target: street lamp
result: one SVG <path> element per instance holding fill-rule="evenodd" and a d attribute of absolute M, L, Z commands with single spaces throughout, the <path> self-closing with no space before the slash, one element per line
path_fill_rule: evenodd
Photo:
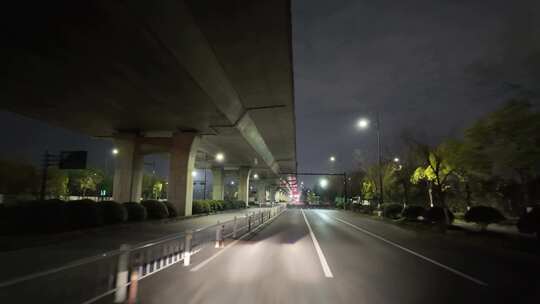
<path fill-rule="evenodd" d="M 259 175 L 255 173 L 253 176 L 254 179 L 258 179 L 259 177 Z"/>
<path fill-rule="evenodd" d="M 399 163 L 400 159 L 397 157 L 396 157 L 392 160 L 396 163 Z"/>
<path fill-rule="evenodd" d="M 329 160 L 332 162 L 335 162 L 336 160 L 335 156 L 330 156 Z"/>
<path fill-rule="evenodd" d="M 366 129 L 369 125 L 369 120 L 364 118 L 358 120 L 357 125 L 360 129 Z"/>
<path fill-rule="evenodd" d="M 378 111 L 376 114 L 376 121 L 377 143 L 378 150 L 379 180 L 379 207 L 384 203 L 383 192 L 383 184 L 382 163 L 381 138 L 380 121 L 380 117 Z M 360 129 L 367 129 L 369 126 L 370 122 L 367 118 L 362 118 L 358 120 L 357 125 Z"/>
<path fill-rule="evenodd" d="M 320 178 L 319 184 L 321 188 L 326 189 L 326 188 L 328 185 L 328 180 L 324 178 L 322 178 L 321 180 Z"/>
<path fill-rule="evenodd" d="M 113 148 L 111 152 L 113 156 L 114 155 L 116 155 L 120 152 L 119 151 L 117 148 Z"/>
<path fill-rule="evenodd" d="M 192 171 L 192 177 L 196 177 L 197 176 L 197 172 L 195 171 L 196 170 Z"/>
<path fill-rule="evenodd" d="M 223 162 L 224 160 L 224 154 L 222 153 L 217 153 L 215 157 L 215 160 L 219 162 Z"/>

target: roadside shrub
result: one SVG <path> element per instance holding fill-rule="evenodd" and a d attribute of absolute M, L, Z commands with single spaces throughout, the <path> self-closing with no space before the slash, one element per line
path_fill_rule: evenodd
<path fill-rule="evenodd" d="M 395 219 L 399 218 L 401 213 L 403 209 L 403 205 L 396 203 L 386 203 L 381 205 L 381 208 L 383 212 L 383 217 L 389 218 L 391 219 Z"/>
<path fill-rule="evenodd" d="M 104 221 L 102 210 L 95 201 L 87 199 L 83 199 L 81 200 L 77 200 L 66 203 L 66 208 L 69 224 L 69 226 L 76 229 L 85 228 L 90 228 L 99 226 L 103 225 Z"/>
<path fill-rule="evenodd" d="M 223 205 L 225 210 L 234 209 L 235 207 L 233 202 L 231 201 L 223 201 Z"/>
<path fill-rule="evenodd" d="M 540 207 L 536 206 L 529 212 L 524 212 L 521 216 L 517 224 L 518 230 L 522 233 L 536 233 L 540 240 Z"/>
<path fill-rule="evenodd" d="M 210 200 L 210 203 L 212 211 L 215 212 L 224 210 L 224 202 L 220 200 Z"/>
<path fill-rule="evenodd" d="M 148 216 L 147 211 L 145 207 L 139 203 L 133 202 L 127 202 L 122 204 L 125 208 L 128 214 L 128 221 L 132 222 L 137 221 L 142 221 L 146 220 Z"/>
<path fill-rule="evenodd" d="M 492 207 L 484 206 L 472 206 L 465 214 L 464 219 L 468 222 L 472 222 L 476 223 L 481 226 L 482 230 L 485 230 L 487 226 L 492 223 L 496 223 L 504 220 L 506 218 L 498 210 Z"/>
<path fill-rule="evenodd" d="M 145 201 L 141 201 L 141 205 L 142 205 L 146 208 L 148 216 L 148 218 L 153 219 L 161 219 L 168 218 L 169 214 L 167 208 L 165 204 L 159 201 L 153 200 L 147 200 Z"/>
<path fill-rule="evenodd" d="M 32 205 L 27 207 L 28 212 L 25 213 L 28 215 L 25 220 L 28 222 L 34 222 L 31 228 L 32 232 L 44 232 L 48 233 L 68 231 L 70 228 L 68 224 L 68 216 L 66 212 L 66 202 L 58 199 L 49 199 L 51 200 L 39 201 L 35 201 Z"/>
<path fill-rule="evenodd" d="M 425 212 L 425 208 L 421 206 L 409 205 L 403 209 L 402 214 L 401 212 L 401 217 L 407 220 L 417 220 L 419 216 L 423 216 Z"/>
<path fill-rule="evenodd" d="M 432 207 L 428 209 L 424 212 L 424 217 L 427 222 L 434 223 L 444 223 L 445 219 L 444 209 L 441 207 Z M 455 217 L 451 211 L 447 209 L 448 219 L 449 217 L 449 223 L 453 222 Z"/>
<path fill-rule="evenodd" d="M 164 201 L 161 203 L 165 204 L 166 207 L 169 215 L 169 218 L 173 218 L 178 216 L 178 213 L 175 207 L 173 204 L 167 201 Z"/>
<path fill-rule="evenodd" d="M 216 204 L 217 203 L 213 200 L 207 200 L 208 204 L 209 208 L 208 206 L 209 212 L 215 212 L 217 207 Z"/>
<path fill-rule="evenodd" d="M 237 200 L 233 200 L 232 202 L 234 206 L 234 209 L 239 209 L 246 208 L 246 205 L 244 201 Z"/>
<path fill-rule="evenodd" d="M 102 210 L 104 222 L 106 224 L 113 224 L 126 222 L 128 218 L 128 213 L 124 205 L 114 201 L 103 201 L 98 203 L 98 205 Z"/>
<path fill-rule="evenodd" d="M 376 208 L 370 204 L 370 205 L 357 204 L 353 204 L 353 211 L 356 211 L 363 214 L 367 214 L 371 215 Z"/>
<path fill-rule="evenodd" d="M 205 200 L 195 200 L 197 201 L 193 201 L 192 212 L 194 214 L 200 214 L 207 213 L 211 212 L 211 208 L 209 202 Z"/>
<path fill-rule="evenodd" d="M 67 220 L 65 202 L 60 200 L 46 200 L 44 201 L 29 201 L 19 202 L 10 206 L 2 206 L 0 209 L 0 233 L 5 234 L 38 233 L 46 233 L 66 231 L 70 229 Z"/>

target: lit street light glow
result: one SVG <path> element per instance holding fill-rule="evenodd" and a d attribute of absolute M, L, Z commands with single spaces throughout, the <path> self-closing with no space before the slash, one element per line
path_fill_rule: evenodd
<path fill-rule="evenodd" d="M 357 124 L 360 129 L 366 129 L 369 125 L 369 120 L 368 120 L 364 118 L 363 118 L 359 120 Z"/>
<path fill-rule="evenodd" d="M 397 163 L 400 161 L 398 157 L 396 157 L 392 160 Z"/>
<path fill-rule="evenodd" d="M 331 156 L 330 159 L 331 162 L 335 162 L 336 158 L 333 156 Z"/>
<path fill-rule="evenodd" d="M 222 153 L 217 153 L 215 157 L 215 160 L 219 162 L 222 162 L 224 159 L 224 154 Z"/>
<path fill-rule="evenodd" d="M 192 171 L 192 177 L 196 177 L 197 176 L 197 172 L 196 171 Z"/>
<path fill-rule="evenodd" d="M 324 189 L 328 186 L 328 180 L 323 178 L 323 180 L 322 178 L 319 182 L 320 187 Z"/>
<path fill-rule="evenodd" d="M 258 174 L 254 174 L 253 177 L 254 179 L 258 179 L 259 178 Z"/>
<path fill-rule="evenodd" d="M 119 151 L 117 148 L 113 148 L 115 149 L 112 149 L 111 153 L 114 155 L 116 155 L 120 152 Z"/>

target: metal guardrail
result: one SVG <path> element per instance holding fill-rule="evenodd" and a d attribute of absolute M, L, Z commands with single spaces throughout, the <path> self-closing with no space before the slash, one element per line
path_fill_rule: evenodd
<path fill-rule="evenodd" d="M 286 209 L 286 205 L 281 204 L 261 211 L 248 213 L 241 217 L 235 217 L 231 220 L 200 229 L 188 231 L 131 246 L 123 245 L 118 249 L 94 256 L 78 260 L 56 268 L 38 272 L 6 281 L 0 283 L 0 303 L 33 303 L 37 301 L 41 303 L 82 303 L 87 304 L 100 302 L 109 303 L 135 303 L 137 282 L 164 269 L 181 262 L 186 266 L 190 264 L 191 256 L 211 246 L 215 248 L 222 248 L 225 239 L 237 239 L 280 214 Z"/>

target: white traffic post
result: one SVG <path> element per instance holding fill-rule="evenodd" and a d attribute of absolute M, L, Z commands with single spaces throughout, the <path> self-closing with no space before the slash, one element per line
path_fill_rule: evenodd
<path fill-rule="evenodd" d="M 215 240 L 215 248 L 222 248 L 223 246 L 223 233 L 224 225 L 221 225 L 220 221 L 217 221 L 216 235 Z"/>
<path fill-rule="evenodd" d="M 190 265 L 191 247 L 192 236 L 193 232 L 191 230 L 187 230 L 189 231 L 186 231 L 185 239 L 184 252 L 183 251 L 184 266 L 188 266 Z"/>
<path fill-rule="evenodd" d="M 235 239 L 236 239 L 237 233 L 237 216 L 234 216 L 233 225 L 233 229 L 232 238 Z"/>
<path fill-rule="evenodd" d="M 128 304 L 136 304 L 137 300 L 138 283 L 139 273 L 140 275 L 139 270 L 138 272 L 139 267 L 137 267 L 132 270 L 130 278 L 130 282 L 128 298 L 126 302 Z"/>
<path fill-rule="evenodd" d="M 122 244 L 120 247 L 121 252 L 118 259 L 118 263 L 116 279 L 115 303 L 122 303 L 126 300 L 127 292 L 128 275 L 129 253 L 130 246 L 126 244 Z"/>
<path fill-rule="evenodd" d="M 225 224 L 223 224 L 221 225 L 220 234 L 220 248 L 224 248 L 224 242 L 225 234 L 224 236 L 225 228 Z"/>
<path fill-rule="evenodd" d="M 219 248 L 220 233 L 220 229 L 221 225 L 220 226 L 220 222 L 218 219 L 216 228 L 215 243 L 215 248 Z"/>

